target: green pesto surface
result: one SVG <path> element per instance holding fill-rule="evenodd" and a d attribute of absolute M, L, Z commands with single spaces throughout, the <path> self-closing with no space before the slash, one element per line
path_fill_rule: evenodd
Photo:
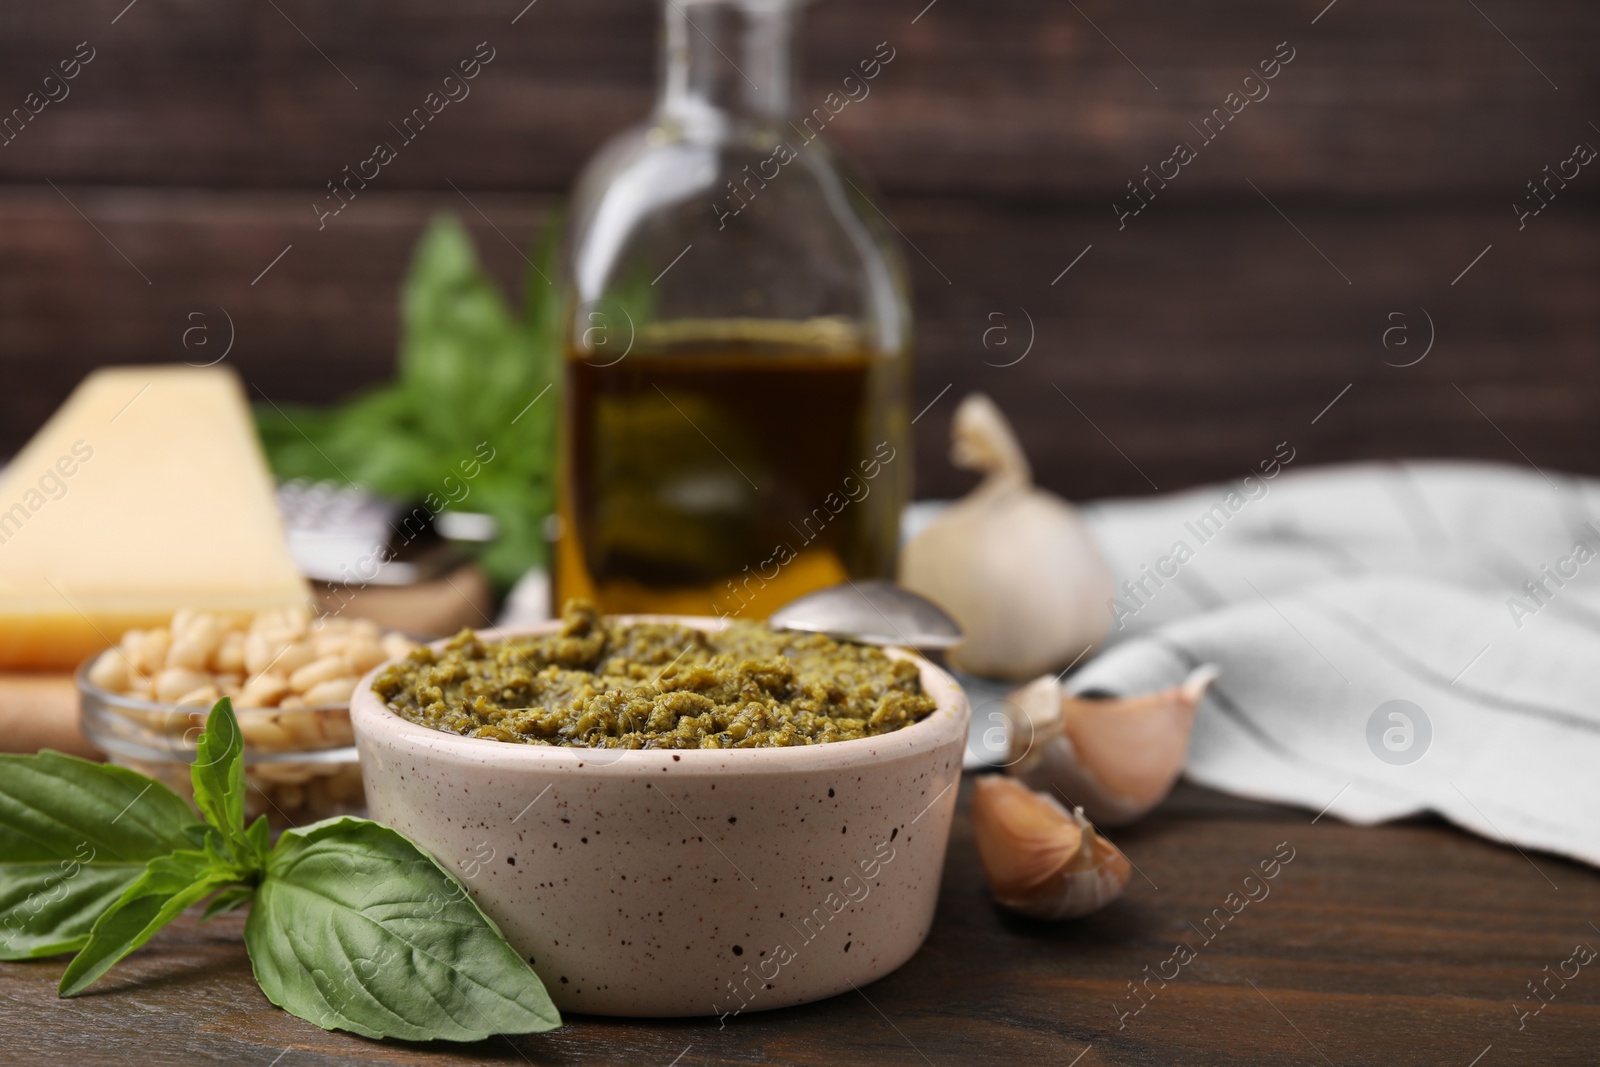
<path fill-rule="evenodd" d="M 717 634 L 669 623 L 622 624 L 602 618 L 589 602 L 569 603 L 559 632 L 490 642 L 464 630 L 439 650 L 423 648 L 379 674 L 373 688 L 395 713 L 418 724 L 466 736 L 535 744 L 615 748 L 738 748 L 791 746 L 845 740 L 887 733 L 922 719 L 936 708 L 912 662 L 891 659 L 877 648 L 838 642 L 821 635 L 774 631 L 761 624 L 736 621 Z"/>

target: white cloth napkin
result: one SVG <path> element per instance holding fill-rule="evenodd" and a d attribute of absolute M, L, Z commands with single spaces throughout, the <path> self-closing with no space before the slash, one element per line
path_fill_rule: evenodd
<path fill-rule="evenodd" d="M 1149 498 L 1102 501 L 1082 509 L 1111 565 L 1120 590 L 1109 646 L 1068 679 L 1072 692 L 1136 693 L 1175 685 L 1198 663 L 1217 663 L 1222 673 L 1198 711 L 1186 771 L 1193 780 L 1221 791 L 1284 802 L 1364 825 L 1429 810 L 1487 838 L 1600 864 L 1600 481 L 1501 465 L 1419 462 L 1325 467 Z"/>

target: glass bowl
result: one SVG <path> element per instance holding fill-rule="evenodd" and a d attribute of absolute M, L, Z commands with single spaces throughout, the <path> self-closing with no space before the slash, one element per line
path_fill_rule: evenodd
<path fill-rule="evenodd" d="M 347 703 L 297 709 L 235 708 L 244 742 L 247 820 L 264 813 L 275 828 L 300 825 L 338 814 L 365 814 L 365 800 Z M 88 672 L 96 657 L 89 659 L 76 672 L 84 734 L 114 762 L 165 783 L 182 797 L 192 797 L 189 769 L 210 708 L 153 702 L 102 689 L 89 681 Z"/>

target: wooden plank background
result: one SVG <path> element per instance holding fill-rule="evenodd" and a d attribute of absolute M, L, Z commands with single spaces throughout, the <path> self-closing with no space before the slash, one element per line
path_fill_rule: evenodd
<path fill-rule="evenodd" d="M 949 495 L 968 484 L 942 458 L 952 401 L 971 388 L 989 391 L 1015 419 L 1043 482 L 1074 497 L 1163 490 L 1240 473 L 1288 438 L 1312 461 L 1452 454 L 1596 472 L 1600 370 L 1600 168 L 1588 167 L 1521 231 L 1510 205 L 1582 140 L 1600 145 L 1595 46 L 1600 8 L 1575 0 L 1361 3 L 987 0 L 818 0 L 805 13 L 802 102 L 816 100 L 884 40 L 896 58 L 833 126 L 833 139 L 877 180 L 884 209 L 904 233 L 918 300 L 917 407 L 950 389 L 918 425 L 919 493 Z M 273 400 L 333 400 L 389 374 L 395 346 L 395 289 L 418 227 L 439 208 L 461 212 L 495 272 L 512 286 L 525 268 L 520 253 L 594 147 L 648 110 L 655 77 L 656 4 L 636 0 L 481 0 L 213 5 L 187 0 L 99 0 L 77 5 L 10 5 L 0 15 L 0 115 L 9 114 L 85 41 L 95 58 L 0 151 L 0 454 L 16 449 L 92 365 L 195 357 L 181 338 L 198 321 L 219 345 L 233 326 L 232 364 Z M 312 206 L 343 166 L 356 161 L 482 40 L 496 51 L 466 100 L 451 106 L 340 216 L 319 233 Z M 1282 41 L 1295 53 L 1270 87 L 1122 230 L 1111 209 L 1130 181 L 1168 155 Z M 1383 331 L 1399 323 L 1411 345 L 1385 349 Z"/>

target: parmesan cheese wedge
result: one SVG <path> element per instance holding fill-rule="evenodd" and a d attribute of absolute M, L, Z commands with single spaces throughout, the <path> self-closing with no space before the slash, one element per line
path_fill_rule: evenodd
<path fill-rule="evenodd" d="M 0 475 L 0 669 L 67 669 L 118 640 L 126 630 L 165 624 L 180 606 L 234 615 L 309 602 L 309 590 L 287 550 L 273 487 L 240 384 L 228 369 L 167 365 L 102 369 L 90 375 Z"/>

